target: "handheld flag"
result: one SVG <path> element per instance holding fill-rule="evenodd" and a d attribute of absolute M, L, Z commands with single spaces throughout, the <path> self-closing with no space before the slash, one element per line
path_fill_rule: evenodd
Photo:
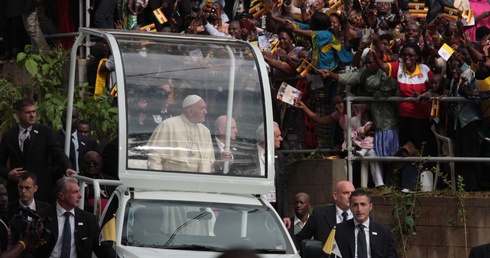
<path fill-rule="evenodd" d="M 257 19 L 258 18 L 263 15 L 266 11 L 265 7 L 261 1 L 257 1 L 253 4 L 254 5 L 250 7 L 249 12 L 251 15 L 252 13 L 253 18 Z"/>
<path fill-rule="evenodd" d="M 206 0 L 205 4 L 203 6 L 203 10 L 208 13 L 210 13 L 212 8 L 212 5 L 213 1 L 211 0 Z"/>
<path fill-rule="evenodd" d="M 300 64 L 296 69 L 296 70 L 301 77 L 305 77 L 308 72 L 312 70 L 310 69 L 314 69 L 314 67 L 304 59 L 303 58 Z"/>
<path fill-rule="evenodd" d="M 450 46 L 445 43 L 444 43 L 442 47 L 439 49 L 438 54 L 442 57 L 447 61 L 454 52 L 454 51 Z"/>
<path fill-rule="evenodd" d="M 472 9 L 468 9 L 470 10 L 463 10 L 462 15 L 463 20 L 462 21 L 464 26 L 471 26 L 475 25 L 475 18 L 474 13 Z"/>
<path fill-rule="evenodd" d="M 156 28 L 154 23 L 144 26 L 140 27 L 141 32 L 142 31 L 151 32 L 156 32 Z"/>
<path fill-rule="evenodd" d="M 163 24 L 169 21 L 168 20 L 167 18 L 161 9 L 162 8 L 157 8 L 159 9 L 155 9 L 153 12 L 154 15 L 160 24 Z"/>
<path fill-rule="evenodd" d="M 334 9 L 341 5 L 342 4 L 342 0 L 329 0 L 329 3 L 330 9 Z"/>
<path fill-rule="evenodd" d="M 440 99 L 436 98 L 433 98 L 431 102 L 431 106 L 430 117 L 434 118 L 435 117 L 439 117 L 440 105 Z"/>
<path fill-rule="evenodd" d="M 409 8 L 409 12 L 412 17 L 416 18 L 425 19 L 427 15 L 428 11 L 428 8 L 425 7 L 425 3 L 423 2 L 411 2 L 408 4 Z"/>
<path fill-rule="evenodd" d="M 274 46 L 273 47 L 270 51 L 271 54 L 274 55 L 276 54 L 279 49 L 279 44 L 278 42 L 274 44 L 272 43 L 270 43 Z"/>
<path fill-rule="evenodd" d="M 449 20 L 456 21 L 458 20 L 458 9 L 445 6 L 444 9 L 443 17 Z"/>

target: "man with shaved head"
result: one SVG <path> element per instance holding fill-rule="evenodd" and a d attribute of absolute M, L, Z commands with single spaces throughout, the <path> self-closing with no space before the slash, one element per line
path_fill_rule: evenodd
<path fill-rule="evenodd" d="M 324 245 L 332 228 L 337 225 L 337 224 L 352 218 L 353 216 L 350 210 L 350 204 L 349 199 L 350 195 L 355 189 L 352 183 L 348 181 L 338 181 L 335 185 L 332 195 L 334 201 L 333 205 L 315 207 L 306 224 L 302 230 L 294 236 L 294 240 L 297 247 L 301 247 L 301 241 L 307 239 L 313 238 L 322 242 L 322 245 Z"/>
<path fill-rule="evenodd" d="M 215 153 L 215 161 L 214 166 L 216 172 L 222 172 L 224 168 L 224 164 L 227 160 L 231 162 L 234 158 L 232 151 L 236 147 L 231 148 L 231 145 L 229 149 L 230 150 L 226 150 L 226 129 L 227 117 L 224 115 L 217 117 L 214 127 L 215 128 L 213 140 L 214 149 Z M 232 141 L 236 140 L 236 134 L 238 131 L 235 120 L 231 117 L 230 140 L 230 146 Z"/>

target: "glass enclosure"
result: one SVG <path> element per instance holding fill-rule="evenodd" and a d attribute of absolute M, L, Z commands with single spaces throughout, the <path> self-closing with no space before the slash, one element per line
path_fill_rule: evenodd
<path fill-rule="evenodd" d="M 126 208 L 122 241 L 124 245 L 130 246 L 172 249 L 221 251 L 232 246 L 240 246 L 244 248 L 254 249 L 261 253 L 290 253 L 293 247 L 289 245 L 284 231 L 280 227 L 281 223 L 271 210 L 263 206 L 232 204 L 168 201 L 138 200 L 131 200 Z"/>
<path fill-rule="evenodd" d="M 264 133 L 257 130 L 264 119 L 264 104 L 260 74 L 249 45 L 238 41 L 231 41 L 226 44 L 209 41 L 170 41 L 146 40 L 118 35 L 117 40 L 123 63 L 125 86 L 125 99 L 127 106 L 127 169 L 173 172 L 214 173 L 218 175 L 235 175 L 257 177 L 266 177 L 264 161 L 261 163 L 256 140 L 264 140 Z M 228 123 L 226 118 L 231 116 L 234 120 Z"/>

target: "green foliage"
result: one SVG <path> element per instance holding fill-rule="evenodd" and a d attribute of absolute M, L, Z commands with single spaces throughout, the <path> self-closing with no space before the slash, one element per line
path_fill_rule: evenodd
<path fill-rule="evenodd" d="M 24 67 L 34 80 L 32 84 L 27 87 L 29 94 L 24 97 L 29 97 L 37 102 L 38 108 L 38 119 L 40 123 L 51 126 L 55 130 L 61 129 L 61 114 L 66 102 L 65 91 L 62 84 L 63 80 L 63 66 L 70 53 L 59 46 L 55 47 L 50 51 L 38 51 L 27 45 L 23 51 L 17 55 L 17 64 Z"/>
<path fill-rule="evenodd" d="M 418 192 L 420 186 L 417 184 L 414 192 L 405 193 L 398 191 L 392 191 L 390 198 L 395 207 L 392 213 L 392 217 L 391 228 L 396 240 L 398 244 L 399 250 L 403 257 L 407 257 L 410 246 L 417 236 L 417 220 L 420 216 L 416 201 L 417 196 L 422 194 Z M 422 159 L 423 151 L 425 144 L 423 142 L 423 146 L 419 152 L 420 160 L 412 163 L 416 168 L 418 172 L 417 181 L 415 182 L 420 182 L 420 174 L 424 168 L 424 164 L 427 163 L 428 159 Z M 399 174 L 399 171 L 395 171 L 394 174 Z"/>
<path fill-rule="evenodd" d="M 464 189 L 464 180 L 462 176 L 458 175 L 456 184 L 456 188 L 453 187 L 450 180 L 446 177 L 448 176 L 439 172 L 441 171 L 436 171 L 442 179 L 443 182 L 457 199 L 459 207 L 458 208 L 458 218 L 462 223 L 464 227 L 465 251 L 467 258 L 468 254 L 468 231 L 467 227 L 468 217 L 468 211 L 466 210 L 465 201 L 467 193 Z M 450 225 L 456 225 L 456 222 L 453 220 L 449 220 L 448 223 Z"/>
<path fill-rule="evenodd" d="M 16 122 L 14 113 L 13 104 L 15 101 L 21 98 L 21 89 L 13 84 L 10 80 L 6 78 L 0 77 L 0 97 L 1 95 L 0 102 L 0 131 L 3 131 L 11 127 Z"/>
<path fill-rule="evenodd" d="M 416 193 L 403 193 L 399 191 L 392 191 L 390 198 L 393 203 L 394 203 L 395 207 L 392 213 L 392 219 L 391 227 L 403 258 L 406 256 L 410 245 L 417 236 L 417 220 L 420 214 L 418 209 L 416 206 Z"/>
<path fill-rule="evenodd" d="M 112 105 L 112 96 L 105 95 L 94 97 L 92 88 L 86 83 L 75 90 L 78 92 L 86 92 L 85 96 L 82 98 L 76 99 L 74 105 L 79 111 L 80 115 L 80 119 L 86 120 L 90 122 L 94 132 L 92 135 L 102 143 L 105 143 L 117 136 L 118 112 L 118 108 Z"/>
<path fill-rule="evenodd" d="M 54 47 L 51 51 L 43 52 L 33 51 L 32 46 L 26 46 L 25 51 L 17 54 L 17 64 L 25 68 L 28 73 L 32 76 L 34 80 L 31 84 L 24 87 L 19 87 L 12 84 L 11 81 L 5 78 L 0 78 L 0 110 L 3 110 L 0 114 L 0 131 L 7 129 L 15 123 L 15 118 L 13 110 L 13 104 L 18 100 L 24 97 L 31 98 L 37 103 L 38 111 L 38 122 L 50 126 L 56 131 L 62 130 L 62 112 L 67 104 L 66 91 L 62 84 L 63 82 L 63 66 L 69 56 L 69 52 L 60 47 Z M 108 142 L 117 135 L 117 123 L 118 109 L 112 105 L 112 97 L 105 95 L 94 98 L 92 89 L 86 84 L 76 88 L 74 92 L 86 92 L 86 94 L 75 95 L 74 106 L 80 111 L 80 118 L 91 122 L 94 137 L 101 142 Z"/>

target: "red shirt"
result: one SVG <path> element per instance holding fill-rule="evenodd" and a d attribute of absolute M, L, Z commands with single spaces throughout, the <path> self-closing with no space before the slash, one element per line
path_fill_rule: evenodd
<path fill-rule="evenodd" d="M 403 63 L 396 62 L 388 63 L 389 67 L 389 77 L 397 79 L 399 92 L 401 97 L 413 97 L 416 91 L 423 93 L 427 91 L 430 87 L 429 82 L 433 74 L 429 67 L 423 64 L 418 64 L 414 72 L 410 73 L 404 68 Z M 399 116 L 416 118 L 420 119 L 429 118 L 430 112 L 430 103 L 428 102 L 421 103 L 409 102 L 399 102 Z"/>

